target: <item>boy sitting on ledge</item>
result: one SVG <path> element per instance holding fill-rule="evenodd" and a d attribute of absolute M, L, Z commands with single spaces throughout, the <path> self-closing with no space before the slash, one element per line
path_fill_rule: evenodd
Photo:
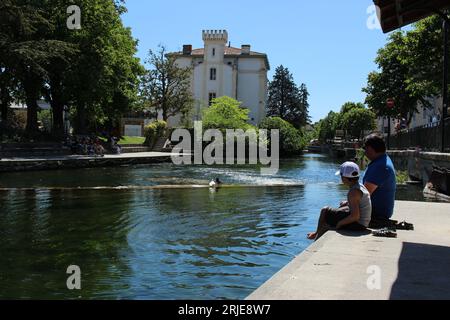
<path fill-rule="evenodd" d="M 327 207 L 323 208 L 321 212 L 318 224 L 317 231 L 307 235 L 308 239 L 317 241 L 324 234 L 329 230 L 340 230 L 363 231 L 367 229 L 371 220 L 371 216 L 372 206 L 369 192 L 364 185 L 359 182 L 360 172 L 358 165 L 352 162 L 347 162 L 342 165 L 340 169 L 336 174 L 341 176 L 342 182 L 350 188 L 347 197 L 348 201 L 342 202 L 339 209 Z"/>

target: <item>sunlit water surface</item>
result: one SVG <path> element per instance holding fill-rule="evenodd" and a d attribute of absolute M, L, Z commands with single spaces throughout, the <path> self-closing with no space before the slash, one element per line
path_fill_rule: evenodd
<path fill-rule="evenodd" d="M 311 243 L 304 238 L 307 232 L 314 230 L 320 208 L 327 205 L 336 205 L 346 197 L 346 191 L 334 174 L 339 166 L 336 162 L 320 155 L 307 155 L 300 158 L 282 161 L 279 173 L 275 176 L 261 176 L 259 168 L 250 166 L 232 167 L 175 166 L 171 164 L 114 168 L 0 174 L 0 188 L 12 188 L 8 191 L 0 191 L 0 298 L 77 299 L 243 299 L 304 250 Z M 249 187 L 224 188 L 214 192 L 208 189 L 102 190 L 77 190 L 78 187 L 97 187 L 178 185 L 205 184 L 213 177 L 220 177 L 226 185 L 249 185 Z M 66 285 L 68 265 L 79 265 L 82 273 L 82 290 L 69 292 Z M 419 188 L 401 186 L 397 199 L 408 200 L 423 200 Z M 285 187 L 270 187 L 273 183 Z M 35 188 L 26 191 L 19 188 Z"/>

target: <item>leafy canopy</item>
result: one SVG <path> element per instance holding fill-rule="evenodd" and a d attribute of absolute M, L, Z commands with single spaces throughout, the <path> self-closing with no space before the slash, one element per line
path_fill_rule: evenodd
<path fill-rule="evenodd" d="M 246 130 L 254 128 L 253 126 L 249 124 L 249 110 L 241 107 L 241 102 L 227 96 L 223 96 L 218 98 L 213 99 L 211 106 L 203 111 L 203 126 L 207 129 L 220 129 L 224 130 L 229 129 L 241 129 Z"/>
<path fill-rule="evenodd" d="M 260 124 L 259 128 L 262 129 L 271 130 L 276 129 L 280 130 L 280 153 L 283 155 L 294 155 L 299 154 L 303 151 L 306 144 L 303 138 L 302 132 L 296 128 L 288 122 L 278 117 L 268 117 Z"/>

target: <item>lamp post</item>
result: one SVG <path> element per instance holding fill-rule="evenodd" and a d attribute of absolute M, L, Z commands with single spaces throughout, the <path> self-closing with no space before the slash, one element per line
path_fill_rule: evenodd
<path fill-rule="evenodd" d="M 390 144 L 391 126 L 391 111 L 394 107 L 395 105 L 395 101 L 393 98 L 389 98 L 386 102 L 386 105 L 388 109 L 388 127 L 387 146 L 388 151 L 390 148 Z"/>
<path fill-rule="evenodd" d="M 444 45 L 443 68 L 443 88 L 442 92 L 443 98 L 442 114 L 441 125 L 441 152 L 444 153 L 445 151 L 445 124 L 447 116 L 448 109 L 448 49 L 448 37 L 449 25 L 450 21 L 446 15 L 443 15 L 443 31 Z"/>

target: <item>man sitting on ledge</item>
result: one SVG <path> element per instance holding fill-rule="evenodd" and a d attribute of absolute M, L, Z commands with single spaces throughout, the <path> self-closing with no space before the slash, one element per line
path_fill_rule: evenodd
<path fill-rule="evenodd" d="M 382 136 L 378 134 L 371 134 L 365 138 L 364 148 L 366 157 L 371 161 L 366 171 L 363 181 L 364 185 L 371 194 L 372 206 L 372 220 L 369 227 L 374 229 L 388 227 L 395 223 L 389 219 L 393 216 L 394 210 L 396 187 L 396 172 L 392 161 L 386 153 L 386 145 Z"/>

